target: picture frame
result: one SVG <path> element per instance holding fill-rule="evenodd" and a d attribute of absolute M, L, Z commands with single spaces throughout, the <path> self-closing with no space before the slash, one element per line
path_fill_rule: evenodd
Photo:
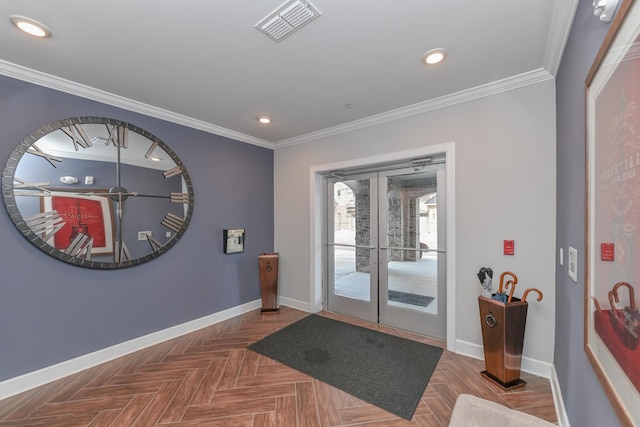
<path fill-rule="evenodd" d="M 625 426 L 640 425 L 640 315 L 636 307 L 635 291 L 640 289 L 640 174 L 640 58 L 640 6 L 633 0 L 623 0 L 586 79 L 586 194 L 585 321 L 584 346 L 585 352 L 618 416 Z"/>
<path fill-rule="evenodd" d="M 72 192 L 51 190 L 50 196 L 41 198 L 41 212 L 56 210 L 64 220 L 66 224 L 46 242 L 57 250 L 65 251 L 78 232 L 89 235 L 93 240 L 91 250 L 91 255 L 113 255 L 114 223 L 112 202 L 108 190 L 80 190 Z"/>

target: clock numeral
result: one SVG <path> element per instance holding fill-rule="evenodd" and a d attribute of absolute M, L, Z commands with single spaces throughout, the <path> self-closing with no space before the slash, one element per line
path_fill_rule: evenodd
<path fill-rule="evenodd" d="M 149 149 L 147 151 L 144 157 L 147 158 L 149 158 L 155 149 L 158 145 L 157 142 L 153 142 Z"/>
<path fill-rule="evenodd" d="M 14 196 L 38 196 L 43 197 L 50 196 L 51 190 L 43 187 L 44 186 L 50 185 L 50 182 L 41 182 L 31 183 L 18 178 L 14 177 L 13 182 Z M 41 190 L 37 192 L 31 191 L 27 191 L 26 190 Z M 14 190 L 24 189 L 25 191 L 16 191 Z"/>
<path fill-rule="evenodd" d="M 175 232 L 179 232 L 182 227 L 184 223 L 184 219 L 176 215 L 171 213 L 167 213 L 164 218 L 161 222 L 161 224 Z"/>
<path fill-rule="evenodd" d="M 41 189 L 39 190 L 50 192 L 50 190 L 45 188 L 40 188 L 43 186 L 50 185 L 50 182 L 42 182 L 32 183 L 28 182 L 16 177 L 14 177 L 14 188 L 32 188 Z M 16 185 L 15 182 L 19 182 Z"/>
<path fill-rule="evenodd" d="M 128 146 L 128 140 L 129 132 L 128 128 L 122 127 L 115 125 L 111 127 L 106 125 L 109 135 L 106 145 L 108 146 L 112 142 L 114 146 L 126 149 Z"/>
<path fill-rule="evenodd" d="M 79 146 L 83 148 L 88 148 L 92 146 L 92 142 L 83 129 L 80 125 L 76 124 L 77 125 L 71 125 L 67 127 L 61 127 L 60 129 L 72 139 L 74 146 L 75 151 L 79 151 Z"/>
<path fill-rule="evenodd" d="M 174 203 L 180 203 L 184 204 L 189 203 L 189 194 L 187 193 L 170 193 L 170 201 Z"/>
<path fill-rule="evenodd" d="M 114 254 L 114 262 L 128 261 L 131 259 L 131 255 L 124 241 L 122 242 L 117 241 L 113 243 L 115 247 Z"/>
<path fill-rule="evenodd" d="M 153 238 L 150 234 L 146 234 L 146 237 L 151 246 L 151 249 L 154 251 L 159 250 L 163 246 L 157 239 Z"/>
<path fill-rule="evenodd" d="M 32 146 L 28 148 L 26 152 L 30 154 L 31 154 L 45 158 L 54 168 L 57 168 L 57 166 L 54 162 L 54 161 L 58 162 L 62 162 L 63 158 L 55 156 L 45 153 L 35 145 L 30 145 Z"/>
<path fill-rule="evenodd" d="M 65 250 L 64 253 L 70 255 L 74 257 L 82 257 L 88 260 L 91 258 L 91 253 L 93 246 L 94 239 L 88 235 L 80 233 L 74 239 L 70 244 Z"/>
<path fill-rule="evenodd" d="M 182 168 L 179 166 L 177 166 L 175 167 L 163 172 L 163 176 L 166 178 L 169 178 L 178 175 L 182 173 Z"/>
<path fill-rule="evenodd" d="M 25 217 L 24 218 L 26 225 L 30 227 L 33 233 L 38 234 L 44 233 L 42 240 L 47 241 L 66 224 L 66 223 L 56 210 L 55 210 L 45 212 Z"/>

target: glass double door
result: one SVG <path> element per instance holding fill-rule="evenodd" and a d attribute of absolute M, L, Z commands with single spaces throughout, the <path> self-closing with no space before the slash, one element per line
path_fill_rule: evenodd
<path fill-rule="evenodd" d="M 408 168 L 327 179 L 327 241 L 326 248 L 327 306 L 328 310 L 444 339 L 446 334 L 446 320 L 445 219 L 444 164 L 425 166 L 419 171 Z"/>

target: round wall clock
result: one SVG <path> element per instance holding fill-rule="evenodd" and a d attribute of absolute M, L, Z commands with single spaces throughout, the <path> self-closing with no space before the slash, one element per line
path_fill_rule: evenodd
<path fill-rule="evenodd" d="M 176 243 L 186 230 L 193 211 L 193 192 L 191 180 L 185 167 L 177 156 L 166 144 L 150 133 L 134 125 L 114 119 L 95 117 L 75 117 L 48 124 L 30 134 L 15 148 L 6 163 L 2 178 L 2 196 L 9 216 L 21 233 L 34 245 L 49 255 L 68 263 L 88 268 L 109 269 L 129 267 L 146 262 L 164 253 Z"/>

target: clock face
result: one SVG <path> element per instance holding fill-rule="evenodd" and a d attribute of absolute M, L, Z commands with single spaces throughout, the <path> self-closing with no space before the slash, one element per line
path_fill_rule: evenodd
<path fill-rule="evenodd" d="M 68 263 L 88 268 L 109 269 L 129 267 L 146 262 L 164 253 L 175 244 L 185 231 L 192 215 L 193 205 L 193 191 L 190 178 L 184 165 L 171 149 L 155 136 L 131 124 L 113 119 L 94 117 L 76 117 L 48 124 L 33 132 L 16 147 L 7 161 L 2 178 L 2 194 L 7 211 L 15 225 L 28 240 L 47 254 Z"/>

